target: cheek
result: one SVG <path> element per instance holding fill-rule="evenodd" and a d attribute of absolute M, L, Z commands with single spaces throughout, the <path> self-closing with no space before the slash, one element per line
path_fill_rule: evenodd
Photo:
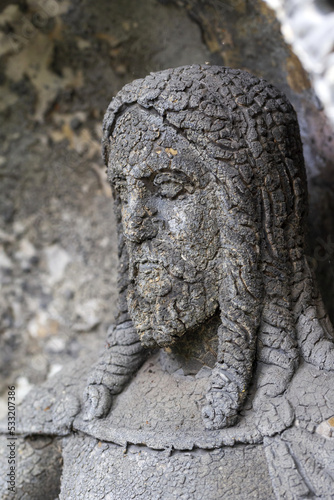
<path fill-rule="evenodd" d="M 194 265 L 198 268 L 202 269 L 206 262 L 212 258 L 218 250 L 219 240 L 218 230 L 216 220 L 216 211 L 210 203 L 200 204 L 199 199 L 193 198 L 184 202 L 178 206 L 176 205 L 170 210 L 166 226 L 168 237 L 172 240 L 174 251 L 180 253 L 180 257 L 184 260 Z"/>
<path fill-rule="evenodd" d="M 164 217 L 167 223 L 168 233 L 177 241 L 190 241 L 196 238 L 197 233 L 210 233 L 213 224 L 208 223 L 208 215 L 209 209 L 207 202 L 203 205 L 199 200 L 203 200 L 203 196 L 193 195 L 187 197 L 187 199 L 176 200 L 172 205 L 172 203 L 166 204 L 165 209 Z"/>

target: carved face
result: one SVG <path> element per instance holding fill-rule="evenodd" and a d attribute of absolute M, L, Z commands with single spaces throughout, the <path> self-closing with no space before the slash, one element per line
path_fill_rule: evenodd
<path fill-rule="evenodd" d="M 175 129 L 163 123 L 163 119 L 156 114 L 133 107 L 118 119 L 112 135 L 109 162 L 109 178 L 120 200 L 122 223 L 129 259 L 129 270 L 130 284 L 127 297 L 129 312 L 143 344 L 148 347 L 170 345 L 187 331 L 196 327 L 215 312 L 218 304 L 218 285 L 220 278 L 216 261 L 219 251 L 219 233 L 217 223 L 217 206 L 215 198 L 216 181 L 207 170 L 197 150 Z"/>

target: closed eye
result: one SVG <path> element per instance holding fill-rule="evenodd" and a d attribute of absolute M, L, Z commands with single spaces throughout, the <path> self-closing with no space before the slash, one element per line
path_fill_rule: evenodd
<path fill-rule="evenodd" d="M 153 183 L 156 188 L 158 188 L 158 192 L 161 196 L 166 197 L 172 199 L 186 192 L 193 193 L 195 189 L 194 185 L 187 175 L 182 172 L 172 171 L 158 173 L 155 177 Z"/>

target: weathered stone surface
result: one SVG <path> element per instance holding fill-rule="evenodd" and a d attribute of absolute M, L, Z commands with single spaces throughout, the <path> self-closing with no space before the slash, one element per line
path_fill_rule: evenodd
<path fill-rule="evenodd" d="M 4 290 L 1 305 L 1 329 L 2 391 L 20 376 L 26 376 L 31 384 L 38 384 L 51 372 L 77 355 L 80 349 L 91 349 L 113 318 L 115 297 L 114 254 L 116 243 L 113 237 L 105 238 L 112 225 L 108 203 L 109 191 L 99 164 L 99 124 L 108 101 L 126 82 L 163 68 L 204 61 L 247 69 L 273 83 L 287 94 L 298 114 L 310 184 L 310 218 L 311 240 L 310 261 L 318 276 L 327 309 L 333 319 L 333 201 L 332 133 L 325 125 L 302 68 L 283 40 L 272 11 L 261 1 L 201 2 L 200 8 L 178 8 L 165 1 L 160 5 L 153 0 L 141 3 L 130 0 L 115 5 L 103 0 L 97 6 L 90 0 L 79 3 L 75 0 L 61 4 L 51 1 L 43 11 L 41 5 L 30 1 L 16 2 L 8 0 L 2 3 L 0 19 L 1 54 L 1 121 L 4 134 L 1 142 L 0 161 L 2 176 L 1 205 L 1 240 L 6 267 L 9 258 L 11 269 L 0 269 Z M 63 282 L 49 286 L 43 251 L 56 243 L 68 252 L 72 259 Z M 93 335 L 77 335 L 89 328 L 75 313 L 77 306 L 92 298 L 99 297 L 99 315 L 104 320 L 93 329 Z M 26 238 L 37 252 L 28 262 L 14 256 Z M 199 28 L 185 16 L 187 11 L 200 26 L 204 38 L 215 52 L 211 53 L 201 42 Z M 22 327 L 31 321 L 32 329 Z M 41 14 L 44 25 L 37 24 Z"/>
<path fill-rule="evenodd" d="M 334 449 L 333 440 L 328 440 L 316 434 L 311 434 L 302 429 L 293 428 L 286 431 L 280 436 L 272 438 L 266 438 L 264 442 L 269 471 L 276 498 L 281 499 L 296 499 L 309 498 L 329 500 L 333 497 L 333 471 Z"/>
<path fill-rule="evenodd" d="M 174 458 L 181 469 L 189 463 L 189 453 L 199 458 L 190 473 L 212 482 L 212 498 L 225 497 L 236 486 L 229 481 L 220 485 L 216 466 L 206 468 L 214 456 L 232 454 L 237 480 L 247 450 L 254 452 L 253 476 L 259 477 L 264 443 L 273 490 L 277 498 L 330 497 L 333 480 L 331 475 L 332 437 L 321 435 L 321 425 L 332 418 L 334 411 L 333 385 L 334 369 L 333 329 L 326 314 L 305 255 L 304 227 L 307 205 L 307 190 L 299 130 L 293 109 L 283 94 L 268 83 L 240 70 L 196 65 L 160 72 L 126 86 L 109 105 L 104 124 L 104 156 L 114 194 L 119 237 L 119 313 L 116 324 L 109 328 L 106 346 L 92 372 L 86 360 L 64 372 L 56 383 L 51 379 L 24 403 L 17 431 L 67 436 L 78 430 L 90 437 L 66 436 L 63 498 L 96 494 L 90 479 L 81 476 L 100 447 L 106 452 L 95 462 L 98 478 L 111 463 L 101 457 L 109 456 L 117 471 L 99 485 L 110 499 L 124 489 L 128 498 L 156 494 L 169 496 L 163 482 L 143 488 L 144 471 L 166 457 L 164 450 L 175 450 L 167 460 L 173 469 Z M 138 452 L 137 446 L 144 446 L 140 475 L 121 472 L 117 444 Z M 255 491 L 245 481 L 242 492 L 263 498 L 271 488 L 267 475 Z M 175 494 L 183 496 L 183 476 L 175 469 L 171 483 Z M 74 464 L 79 476 L 70 482 L 67 462 Z M 206 482 L 198 481 L 193 498 L 201 498 Z"/>
<path fill-rule="evenodd" d="M 333 97 L 327 89 L 331 84 L 331 67 L 332 47 L 330 43 L 333 33 L 326 33 L 327 27 L 332 23 L 333 15 L 330 3 L 308 0 L 304 2 L 277 0 L 270 1 L 282 13 L 279 6 L 284 4 L 283 25 L 288 27 L 295 41 L 292 48 L 283 37 L 280 24 L 273 10 L 268 5 L 269 1 L 257 0 L 250 2 L 243 0 L 212 0 L 204 2 L 200 0 L 171 0 L 175 4 L 185 9 L 201 28 L 204 39 L 216 58 L 220 56 L 223 65 L 246 70 L 269 81 L 286 94 L 297 113 L 303 146 L 306 170 L 308 178 L 310 207 L 308 228 L 309 242 L 307 253 L 310 264 L 316 274 L 326 307 L 333 322 L 334 316 L 334 248 L 333 244 L 334 226 L 334 162 L 333 147 L 334 139 L 333 128 L 312 86 L 312 78 L 308 75 L 316 72 L 316 64 L 304 64 L 304 56 L 301 63 L 294 51 L 307 51 L 308 59 L 316 53 L 322 56 L 315 56 L 318 64 L 325 65 L 327 73 L 325 86 L 322 85 L 321 92 L 332 107 Z M 307 43 L 317 33 L 322 42 Z M 323 76 L 319 73 L 318 78 L 323 81 Z"/>
<path fill-rule="evenodd" d="M 111 402 L 109 394 L 117 394 L 145 358 L 145 348 L 173 346 L 188 331 L 193 331 L 214 315 L 221 320 L 216 323 L 218 345 L 203 417 L 207 428 L 216 429 L 235 424 L 250 385 L 255 355 L 267 367 L 262 369 L 254 407 L 260 414 L 264 407 L 277 407 L 276 423 L 269 422 L 260 431 L 265 435 L 281 431 L 292 422 L 293 414 L 284 395 L 298 365 L 299 354 L 319 368 L 333 369 L 334 361 L 331 326 L 315 288 L 305 254 L 304 228 L 307 203 L 307 188 L 298 126 L 293 109 L 284 96 L 275 88 L 245 72 L 218 67 L 192 66 L 156 73 L 126 86 L 110 104 L 104 122 L 104 156 L 114 193 L 120 240 L 120 317 L 116 329 L 109 334 L 110 349 L 99 362 L 89 381 L 88 398 L 92 418 L 106 415 Z"/>
<path fill-rule="evenodd" d="M 60 479 L 63 461 L 61 451 L 62 447 L 60 439 L 44 435 L 40 436 L 37 435 L 29 437 L 16 437 L 15 443 L 16 449 L 15 480 L 15 488 L 14 492 L 8 489 L 9 484 L 7 482 L 9 470 L 9 465 L 7 460 L 8 454 L 8 443 L 13 442 L 12 437 L 0 436 L 0 486 L 1 498 L 4 500 L 31 500 L 54 499 L 58 497 L 60 489 Z"/>
<path fill-rule="evenodd" d="M 148 499 L 161 500 L 180 499 L 185 500 L 205 498 L 209 500 L 228 499 L 244 499 L 247 490 L 246 497 L 251 499 L 268 500 L 274 498 L 269 478 L 267 467 L 262 447 L 256 446 L 241 446 L 231 449 L 227 448 L 206 452 L 202 450 L 194 450 L 186 453 L 169 450 L 158 452 L 145 447 L 131 446 L 124 448 L 99 441 L 87 436 L 77 436 L 65 440 L 64 449 L 64 470 L 60 500 L 99 499 L 103 498 L 107 500 L 120 499 Z M 79 458 L 73 464 L 73 455 Z"/>
<path fill-rule="evenodd" d="M 302 365 L 293 380 L 288 392 L 288 398 L 296 414 L 295 424 L 280 436 L 264 439 L 264 451 L 259 431 L 255 432 L 251 396 L 239 425 L 222 431 L 204 431 L 198 406 L 208 381 L 204 372 L 197 377 L 185 376 L 178 370 L 173 373 L 166 372 L 164 355 L 160 363 L 156 356 L 147 361 L 131 383 L 115 400 L 109 417 L 88 423 L 79 416 L 74 421 L 69 411 L 61 410 L 68 407 L 70 399 L 80 398 L 89 373 L 89 358 L 69 366 L 31 394 L 20 408 L 18 432 L 34 434 L 39 441 L 51 444 L 52 440 L 47 435 L 68 435 L 62 446 L 59 440 L 54 442 L 58 449 L 47 447 L 54 455 L 36 456 L 29 439 L 19 438 L 19 469 L 23 479 L 18 491 L 26 491 L 25 481 L 32 476 L 30 463 L 38 462 L 40 471 L 30 487 L 34 497 L 53 498 L 52 488 L 59 488 L 61 465 L 59 458 L 60 449 L 63 445 L 64 465 L 60 498 L 119 499 L 141 498 L 179 498 L 188 494 L 190 498 L 202 498 L 204 487 L 209 498 L 244 498 L 247 491 L 247 498 L 284 498 L 299 499 L 306 495 L 330 499 L 334 440 L 324 438 L 313 431 L 321 420 L 334 412 L 331 389 L 334 385 L 332 373 L 317 370 L 309 364 Z M 245 439 L 251 442 L 250 425 L 253 421 L 253 439 L 260 442 L 256 445 L 241 445 Z M 48 482 L 43 487 L 40 482 L 47 472 Z M 1 470 L 6 471 L 5 450 Z M 213 450 L 198 449 L 197 446 L 217 448 Z M 29 460 L 21 450 L 30 450 Z M 50 459 L 53 469 L 53 476 L 48 470 Z M 269 477 L 263 451 L 268 461 Z M 50 487 L 50 497 L 46 491 L 46 487 Z M 4 451 L 7 440 L 3 439 Z M 232 446 L 221 446 L 224 442 Z"/>
<path fill-rule="evenodd" d="M 128 444 L 145 445 L 155 449 L 167 449 L 190 450 L 194 448 L 210 449 L 225 446 L 232 446 L 237 443 L 260 443 L 265 436 L 271 435 L 271 425 L 275 425 L 275 408 L 270 406 L 258 408 L 256 401 L 256 391 L 266 366 L 258 367 L 257 376 L 241 414 L 239 423 L 231 428 L 213 431 L 206 430 L 201 419 L 201 409 L 210 380 L 211 369 L 203 367 L 196 375 L 184 375 L 182 368 L 176 363 L 166 369 L 166 356 L 160 353 L 150 357 L 122 393 L 114 397 L 113 405 L 107 417 L 102 419 L 87 420 L 85 412 L 78 413 L 82 400 L 83 390 L 88 380 L 90 358 L 84 358 L 68 366 L 59 374 L 51 378 L 40 387 L 33 390 L 18 411 L 17 432 L 20 434 L 69 435 L 73 429 L 89 434 L 102 441 L 111 442 L 124 446 Z M 333 394 L 334 376 L 332 372 L 320 371 L 308 363 L 303 363 L 293 378 L 286 396 L 291 407 L 295 428 L 303 428 L 313 433 L 322 422 L 334 415 L 334 399 Z M 4 422 L 1 430 L 6 433 L 6 423 Z"/>
<path fill-rule="evenodd" d="M 143 444 L 153 448 L 213 448 L 243 442 L 265 442 L 282 451 L 282 466 L 271 465 L 275 493 L 280 496 L 279 485 L 287 469 L 303 469 L 301 485 L 292 495 L 304 495 L 303 482 L 317 496 L 328 493 L 332 479 L 319 486 L 320 469 L 328 460 L 332 443 L 326 444 L 327 452 L 316 457 L 313 468 L 308 468 L 308 437 L 323 419 L 329 419 L 332 408 L 325 391 L 305 415 L 301 410 L 298 424 L 307 427 L 297 434 L 300 444 L 295 443 L 294 436 L 283 432 L 295 422 L 294 402 L 289 399 L 302 357 L 315 370 L 306 380 L 318 379 L 315 384 L 321 393 L 323 376 L 330 378 L 333 367 L 332 329 L 315 288 L 304 252 L 303 223 L 306 211 L 306 187 L 298 128 L 293 110 L 284 96 L 273 87 L 244 72 L 209 66 L 193 66 L 159 73 L 125 87 L 112 103 L 106 116 L 104 146 L 115 197 L 120 241 L 120 313 L 115 326 L 109 330 L 107 348 L 88 379 L 87 400 L 80 417 L 72 421 L 81 408 L 74 381 L 65 381 L 64 398 L 58 399 L 56 386 L 37 396 L 25 425 L 44 425 L 41 411 L 47 414 L 46 423 L 54 434 L 69 434 L 73 426 L 93 435 L 101 431 L 106 441 Z M 195 368 L 187 365 L 188 375 L 182 374 L 182 355 L 191 356 L 191 345 L 184 354 L 176 351 L 174 345 L 187 331 L 203 335 L 203 323 L 214 318 L 211 332 L 197 351 L 196 360 L 209 364 L 194 377 Z M 154 348 L 171 348 L 171 363 L 163 359 L 160 372 L 143 367 L 134 381 L 121 393 Z M 206 392 L 207 403 L 202 412 L 205 424 L 199 437 L 200 411 L 192 417 L 202 391 Z M 180 392 L 180 412 L 176 412 L 168 393 Z M 152 415 L 153 432 L 143 431 L 143 420 L 150 411 Z M 211 360 L 205 360 L 205 350 L 212 341 Z M 138 382 L 143 395 L 152 397 L 143 408 Z M 297 467 L 290 465 L 292 455 L 301 457 Z M 108 421 L 114 414 L 116 426 L 114 430 Z M 153 389 L 147 382 L 147 372 L 153 378 Z M 210 381 L 206 389 L 203 383 L 208 376 Z M 168 422 L 172 431 L 164 434 Z M 195 418 L 195 426 L 189 424 L 189 419 Z M 174 371 L 178 361 L 181 369 Z M 175 431 L 175 421 L 181 432 Z"/>

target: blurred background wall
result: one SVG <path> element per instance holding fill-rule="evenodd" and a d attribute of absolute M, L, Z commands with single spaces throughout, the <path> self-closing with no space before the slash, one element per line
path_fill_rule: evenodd
<path fill-rule="evenodd" d="M 117 246 L 111 196 L 100 154 L 101 124 L 104 112 L 113 95 L 126 83 L 150 72 L 180 65 L 205 62 L 249 70 L 273 83 L 288 95 L 299 117 L 310 190 L 309 241 L 309 261 L 317 276 L 327 308 L 334 320 L 334 209 L 333 130 L 325 113 L 330 107 L 316 88 L 314 76 L 301 55 L 301 61 L 296 55 L 295 39 L 290 39 L 292 47 L 284 40 L 277 14 L 285 26 L 288 13 L 286 2 L 268 4 L 261 0 L 159 0 L 0 0 L 0 274 L 1 286 L 0 309 L 0 393 L 6 391 L 7 385 L 16 384 L 19 398 L 24 396 L 32 385 L 39 383 L 84 351 L 92 352 L 92 363 L 96 357 L 96 350 L 103 345 L 107 327 L 113 320 L 116 309 L 116 288 Z M 330 0 L 316 7 L 325 11 L 324 18 L 333 12 Z M 7 403 L 0 400 L 0 413 L 5 411 Z"/>

